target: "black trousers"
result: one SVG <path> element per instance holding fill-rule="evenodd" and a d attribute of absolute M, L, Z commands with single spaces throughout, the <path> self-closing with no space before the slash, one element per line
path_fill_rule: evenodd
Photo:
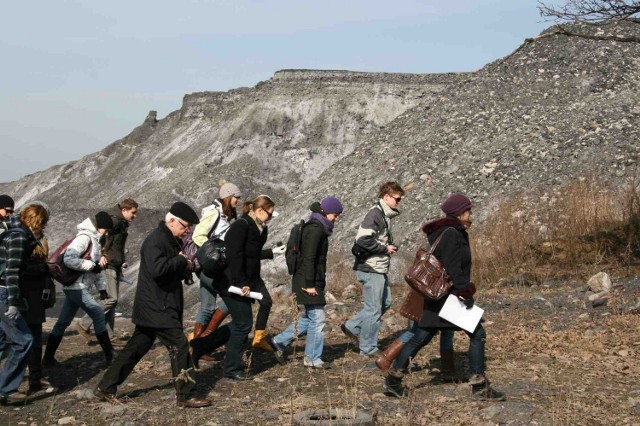
<path fill-rule="evenodd" d="M 244 368 L 242 360 L 242 352 L 248 336 L 251 331 L 253 323 L 253 316 L 250 302 L 236 299 L 237 298 L 222 295 L 222 297 L 228 309 L 231 316 L 232 320 L 229 324 L 229 336 L 223 369 L 225 374 L 234 374 L 243 370 Z"/>
<path fill-rule="evenodd" d="M 193 397 L 196 390 L 194 376 L 194 366 L 189 351 L 189 345 L 182 328 L 160 329 L 136 326 L 134 333 L 124 348 L 118 355 L 97 386 L 102 390 L 112 394 L 116 394 L 117 386 L 124 382 L 136 365 L 151 348 L 157 337 L 167 349 L 171 360 L 172 374 L 174 378 L 178 400 L 183 401 Z"/>
<path fill-rule="evenodd" d="M 34 385 L 39 384 L 42 377 L 42 366 L 41 362 L 42 356 L 42 323 L 35 324 L 27 324 L 33 337 L 33 342 L 31 352 L 28 359 L 29 379 L 29 384 Z"/>
<path fill-rule="evenodd" d="M 258 330 L 266 330 L 268 320 L 272 306 L 272 299 L 268 291 L 264 282 L 262 280 L 251 290 L 263 294 L 263 299 L 259 301 L 259 307 L 256 318 L 255 329 Z"/>

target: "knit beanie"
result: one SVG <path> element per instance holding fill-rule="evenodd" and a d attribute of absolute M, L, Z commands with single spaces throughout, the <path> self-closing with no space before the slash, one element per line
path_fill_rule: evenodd
<path fill-rule="evenodd" d="M 224 199 L 232 195 L 238 198 L 239 198 L 243 195 L 242 194 L 240 190 L 235 184 L 228 182 L 222 185 L 219 190 L 219 199 Z"/>
<path fill-rule="evenodd" d="M 13 209 L 15 206 L 14 200 L 8 195 L 4 194 L 0 196 L 0 209 L 7 208 Z"/>
<path fill-rule="evenodd" d="M 329 196 L 322 199 L 320 203 L 321 208 L 325 215 L 328 214 L 341 214 L 343 211 L 343 207 L 341 203 L 337 198 L 332 196 Z"/>
<path fill-rule="evenodd" d="M 113 228 L 113 221 L 109 213 L 103 211 L 99 211 L 95 216 L 95 227 L 98 229 L 105 229 L 109 230 Z"/>
<path fill-rule="evenodd" d="M 444 213 L 448 215 L 458 216 L 460 214 L 466 211 L 471 209 L 473 205 L 471 201 L 468 197 L 461 193 L 453 193 L 443 202 L 441 208 Z"/>
<path fill-rule="evenodd" d="M 175 202 L 171 207 L 169 212 L 175 216 L 191 224 L 199 224 L 200 222 L 197 213 L 188 205 L 182 202 Z"/>

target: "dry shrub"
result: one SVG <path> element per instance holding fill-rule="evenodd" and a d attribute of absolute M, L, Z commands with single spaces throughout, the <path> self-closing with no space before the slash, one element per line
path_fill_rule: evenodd
<path fill-rule="evenodd" d="M 333 295 L 341 295 L 343 291 L 348 285 L 356 283 L 355 272 L 352 268 L 353 268 L 354 259 L 352 254 L 342 250 L 334 251 L 330 249 L 328 254 L 327 265 L 327 288 Z"/>
<path fill-rule="evenodd" d="M 516 196 L 502 202 L 486 221 L 472 229 L 472 248 L 474 252 L 474 280 L 495 285 L 500 280 L 531 272 L 535 273 L 540 279 L 588 275 L 613 264 L 617 266 L 631 259 L 629 247 L 637 250 L 640 233 L 640 194 L 636 179 L 630 180 L 629 185 L 615 186 L 593 177 L 580 179 L 550 192 L 541 191 Z"/>

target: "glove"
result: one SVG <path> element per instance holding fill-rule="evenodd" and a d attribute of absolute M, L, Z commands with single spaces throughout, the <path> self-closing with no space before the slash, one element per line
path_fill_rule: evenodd
<path fill-rule="evenodd" d="M 91 271 L 92 272 L 96 274 L 100 273 L 103 269 L 99 264 L 95 264 Z"/>
<path fill-rule="evenodd" d="M 273 255 L 282 255 L 284 254 L 286 250 L 286 246 L 285 245 L 281 245 L 273 248 L 272 247 L 272 251 Z"/>
<path fill-rule="evenodd" d="M 12 320 L 16 320 L 19 314 L 19 311 L 17 307 L 15 306 L 9 306 L 5 313 L 5 316 Z"/>
<path fill-rule="evenodd" d="M 100 290 L 99 292 L 100 296 L 100 300 L 104 300 L 109 298 L 109 296 L 106 290 Z"/>
<path fill-rule="evenodd" d="M 457 296 L 465 299 L 470 298 L 476 293 L 476 288 L 475 286 L 471 281 L 465 288 L 461 289 L 457 289 L 452 292 Z"/>
<path fill-rule="evenodd" d="M 463 298 L 461 299 L 462 303 L 466 306 L 466 309 L 471 309 L 474 305 L 475 302 L 473 297 L 468 297 L 470 298 Z"/>

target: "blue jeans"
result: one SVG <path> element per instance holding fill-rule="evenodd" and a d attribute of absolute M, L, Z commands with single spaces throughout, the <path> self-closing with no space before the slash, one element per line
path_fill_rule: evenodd
<path fill-rule="evenodd" d="M 213 280 L 202 273 L 199 275 L 200 281 L 200 308 L 195 320 L 196 323 L 208 325 L 216 308 L 216 299 L 218 295 L 217 291 L 213 286 Z M 228 310 L 222 298 L 218 307 L 222 312 L 228 313 Z"/>
<path fill-rule="evenodd" d="M 379 351 L 377 346 L 378 342 L 378 336 L 382 315 L 391 307 L 391 294 L 387 274 L 373 273 L 356 271 L 356 277 L 359 282 L 363 284 L 364 308 L 355 316 L 346 322 L 345 325 L 354 335 L 359 336 L 359 340 L 360 354 L 367 355 Z"/>
<path fill-rule="evenodd" d="M 66 329 L 72 322 L 79 308 L 89 315 L 93 323 L 96 335 L 101 334 L 106 331 L 104 310 L 101 305 L 96 302 L 91 295 L 88 290 L 84 289 L 79 290 L 64 290 L 65 300 L 58 319 L 51 332 L 51 334 L 62 337 Z"/>
<path fill-rule="evenodd" d="M 0 287 L 0 327 L 6 340 L 10 341 L 12 344 L 7 357 L 0 373 L 0 396 L 5 396 L 18 391 L 18 388 L 22 381 L 24 376 L 24 372 L 28 362 L 30 353 L 33 343 L 33 339 L 29 327 L 20 313 L 14 321 L 4 315 L 9 306 L 8 301 L 8 290 L 4 287 Z"/>
<path fill-rule="evenodd" d="M 273 338 L 273 342 L 281 349 L 288 347 L 295 337 L 307 336 L 305 347 L 305 359 L 314 366 L 322 355 L 324 343 L 324 338 L 323 331 L 326 320 L 326 316 L 323 305 L 304 304 L 305 313 L 298 319 L 297 324 L 295 322 L 282 332 Z"/>
<path fill-rule="evenodd" d="M 453 337 L 454 339 L 454 330 L 450 329 L 440 329 L 440 352 L 453 352 L 454 350 Z M 398 338 L 401 342 L 405 344 L 409 342 L 413 337 L 418 327 L 417 323 L 414 323 L 412 327 L 401 334 Z"/>
<path fill-rule="evenodd" d="M 427 328 L 415 327 L 412 329 L 414 335 L 404 346 L 398 357 L 394 360 L 393 368 L 397 370 L 405 371 L 409 363 L 410 359 L 415 357 L 420 349 L 428 344 L 435 335 L 440 331 L 453 331 L 446 329 Z M 468 355 L 469 359 L 469 370 L 470 374 L 477 374 L 484 375 L 485 371 L 485 350 L 486 332 L 480 323 L 473 333 L 465 332 L 470 339 Z"/>

